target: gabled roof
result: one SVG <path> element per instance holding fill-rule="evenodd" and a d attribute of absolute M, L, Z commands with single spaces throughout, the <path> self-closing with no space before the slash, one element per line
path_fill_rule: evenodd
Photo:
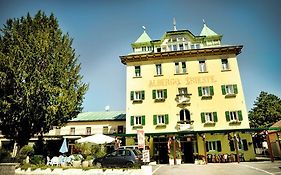
<path fill-rule="evenodd" d="M 216 33 L 212 30 L 204 23 L 203 29 L 202 30 L 200 34 L 200 36 L 214 36 L 219 34 Z"/>
<path fill-rule="evenodd" d="M 123 111 L 103 111 L 99 112 L 86 112 L 78 114 L 78 116 L 70 121 L 70 122 L 79 121 L 101 121 L 118 120 L 126 120 L 126 113 Z"/>
<path fill-rule="evenodd" d="M 134 42 L 136 43 L 149 42 L 151 41 L 151 39 L 148 34 L 147 34 L 145 30 L 144 31 L 140 37 Z"/>

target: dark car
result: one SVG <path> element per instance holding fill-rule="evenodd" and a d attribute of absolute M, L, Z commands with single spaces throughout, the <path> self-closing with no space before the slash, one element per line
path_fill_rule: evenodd
<path fill-rule="evenodd" d="M 139 150 L 125 149 L 119 149 L 103 157 L 95 159 L 92 163 L 98 167 L 131 167 L 135 165 L 139 166 L 140 165 L 142 164 L 142 154 Z"/>

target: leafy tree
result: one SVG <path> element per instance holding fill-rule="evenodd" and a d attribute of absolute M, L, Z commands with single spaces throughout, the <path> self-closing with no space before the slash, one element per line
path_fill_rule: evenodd
<path fill-rule="evenodd" d="M 60 126 L 76 116 L 81 112 L 83 97 L 89 85 L 82 83 L 82 77 L 79 73 L 81 65 L 77 63 L 77 58 L 75 51 L 72 47 L 72 40 L 68 34 L 63 34 L 56 19 L 53 14 L 46 16 L 43 12 L 39 11 L 34 17 L 31 17 L 28 12 L 27 16 L 15 19 L 8 19 L 6 23 L 1 30 L 0 37 L 0 129 L 6 138 L 12 139 L 18 143 L 20 147 L 26 145 L 29 139 L 36 134 L 42 134 L 47 132 L 55 126 Z"/>
<path fill-rule="evenodd" d="M 278 97 L 272 94 L 267 93 L 262 91 L 259 96 L 254 103 L 254 107 L 249 111 L 249 114 L 250 126 L 255 128 L 262 127 L 269 127 L 279 120 L 281 120 L 281 99 Z"/>

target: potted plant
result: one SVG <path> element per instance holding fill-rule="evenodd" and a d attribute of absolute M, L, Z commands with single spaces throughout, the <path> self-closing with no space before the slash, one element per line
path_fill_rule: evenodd
<path fill-rule="evenodd" d="M 82 156 L 78 154 L 74 154 L 73 157 L 73 163 L 72 161 L 73 165 L 72 163 L 73 167 L 80 167 L 81 164 Z"/>
<path fill-rule="evenodd" d="M 181 164 L 181 158 L 182 154 L 181 150 L 176 150 L 176 163 L 177 165 Z M 173 150 L 170 150 L 169 157 L 169 163 L 170 165 L 174 165 L 174 154 Z"/>

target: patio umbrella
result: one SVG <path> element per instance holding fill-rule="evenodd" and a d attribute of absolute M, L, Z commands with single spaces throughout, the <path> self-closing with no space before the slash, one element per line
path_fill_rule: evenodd
<path fill-rule="evenodd" d="M 59 151 L 60 153 L 64 153 L 68 152 L 68 148 L 66 139 L 65 137 Z"/>
<path fill-rule="evenodd" d="M 90 143 L 101 144 L 110 143 L 114 141 L 115 139 L 109 136 L 108 136 L 101 134 L 97 134 L 90 136 L 86 137 L 76 140 L 76 142 L 81 143 L 89 142 Z"/>

